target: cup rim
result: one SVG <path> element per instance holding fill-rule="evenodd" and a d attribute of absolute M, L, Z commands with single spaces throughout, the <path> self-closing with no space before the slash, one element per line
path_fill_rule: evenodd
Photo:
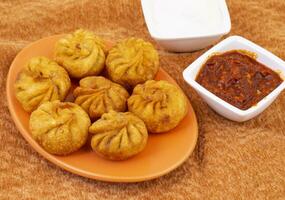
<path fill-rule="evenodd" d="M 151 36 L 153 38 L 156 40 L 164 41 L 175 40 L 180 40 L 199 39 L 211 37 L 217 37 L 223 35 L 225 35 L 229 33 L 231 29 L 231 20 L 229 12 L 226 1 L 224 0 L 217 0 L 219 4 L 220 11 L 221 11 L 224 24 L 221 28 L 220 31 L 204 34 L 198 35 L 193 35 L 177 36 L 173 37 L 165 36 L 161 35 L 155 31 L 154 32 L 153 23 L 153 18 L 151 17 L 150 10 L 147 2 L 152 0 L 141 0 L 141 4 L 143 13 L 145 20 L 146 25 Z"/>

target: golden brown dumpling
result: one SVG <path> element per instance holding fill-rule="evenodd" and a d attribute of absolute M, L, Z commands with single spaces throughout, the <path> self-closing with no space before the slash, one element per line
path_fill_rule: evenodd
<path fill-rule="evenodd" d="M 23 70 L 20 74 L 15 84 L 16 96 L 19 101 L 22 105 L 24 109 L 29 112 L 34 110 L 42 103 L 47 101 L 60 100 L 64 100 L 70 88 L 71 84 L 70 79 L 67 72 L 60 66 L 56 62 L 52 61 L 45 57 L 34 57 L 29 61 Z"/>
<path fill-rule="evenodd" d="M 71 77 L 76 78 L 81 78 L 86 76 L 97 75 L 103 70 L 105 61 L 104 44 L 101 38 L 97 37 L 94 33 L 83 29 L 79 29 L 72 33 L 61 39 L 56 43 L 55 50 L 55 60 L 66 69 Z"/>
<path fill-rule="evenodd" d="M 75 89 L 73 93 L 75 97 L 75 103 L 81 106 L 89 115 L 93 119 L 100 118 L 102 114 L 111 111 L 109 110 L 121 111 L 125 111 L 127 106 L 126 103 L 129 96 L 128 92 L 120 85 L 112 82 L 105 78 L 100 76 L 96 77 L 92 75 L 91 77 L 87 77 L 80 80 L 80 86 Z"/>
<path fill-rule="evenodd" d="M 89 128 L 89 132 L 94 135 L 91 140 L 91 146 L 94 151 L 103 157 L 108 159 L 115 160 L 123 160 L 135 155 L 142 151 L 146 145 L 148 137 L 148 133 L 145 125 L 143 121 L 133 114 L 129 112 L 124 113 L 120 112 L 111 111 L 102 115 L 101 119 L 93 123 L 91 127 Z"/>
<path fill-rule="evenodd" d="M 36 110 L 31 114 L 30 119 L 30 128 L 32 136 L 46 151 L 52 154 L 61 155 L 66 155 L 76 151 L 86 143 L 88 135 L 88 129 L 91 124 L 90 120 L 87 114 L 81 107 L 74 103 L 68 102 L 53 101 L 44 103 Z"/>
<path fill-rule="evenodd" d="M 106 61 L 106 67 L 108 75 L 111 80 L 124 86 L 127 88 L 131 88 L 135 86 L 140 83 L 143 83 L 148 80 L 153 79 L 157 72 L 159 67 L 159 57 L 157 52 L 151 43 L 145 41 L 141 39 L 131 38 L 122 41 L 116 44 L 109 52 Z"/>
<path fill-rule="evenodd" d="M 179 122 L 183 119 L 186 114 L 188 110 L 186 97 L 180 89 L 176 86 L 165 81 L 158 81 L 150 80 L 143 84 L 138 85 L 134 88 L 133 93 L 128 100 L 128 109 L 143 120 L 145 123 L 149 132 L 156 133 L 165 132 L 172 129 L 177 126 Z"/>

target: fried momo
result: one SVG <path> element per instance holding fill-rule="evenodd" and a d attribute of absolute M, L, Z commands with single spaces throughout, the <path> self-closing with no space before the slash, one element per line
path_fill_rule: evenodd
<path fill-rule="evenodd" d="M 145 41 L 141 39 L 131 38 L 122 41 L 116 44 L 109 52 L 106 61 L 106 67 L 108 75 L 111 80 L 122 85 L 127 88 L 132 88 L 138 84 L 154 78 L 158 70 L 159 66 L 159 58 L 158 54 L 156 50 L 151 43 Z"/>
<path fill-rule="evenodd" d="M 85 144 L 88 136 L 88 129 L 91 124 L 90 120 L 87 114 L 81 107 L 76 104 L 69 102 L 64 102 L 55 101 L 44 103 L 36 110 L 31 114 L 29 123 L 32 136 L 46 151 L 52 154 L 61 155 L 66 155 L 76 151 Z"/>
<path fill-rule="evenodd" d="M 143 84 L 138 85 L 134 88 L 133 93 L 128 100 L 128 109 L 143 120 L 145 123 L 149 132 L 156 133 L 165 132 L 170 130 L 177 126 L 184 117 L 188 111 L 187 102 L 186 98 L 182 91 L 176 86 L 165 81 L 158 81 L 150 80 Z"/>
<path fill-rule="evenodd" d="M 76 78 L 80 78 L 93 75 L 97 75 L 103 70 L 105 61 L 105 55 L 104 51 L 105 47 L 103 42 L 101 38 L 97 37 L 94 33 L 86 30 L 79 29 L 72 33 L 61 39 L 56 43 L 55 50 L 55 60 L 66 69 L 71 77 Z"/>
<path fill-rule="evenodd" d="M 79 87 L 76 88 L 73 93 L 75 98 L 75 103 L 81 106 L 89 115 L 93 119 L 100 118 L 102 114 L 111 111 L 109 110 L 120 111 L 125 111 L 127 106 L 127 100 L 129 97 L 129 95 L 125 88 L 120 85 L 113 82 L 105 78 L 100 76 L 96 77 L 92 75 L 91 77 L 87 77 L 80 80 Z"/>
<path fill-rule="evenodd" d="M 101 156 L 108 159 L 113 160 L 123 160 L 135 155 L 142 151 L 145 147 L 147 142 L 148 137 L 148 133 L 145 125 L 143 121 L 133 114 L 129 112 L 124 113 L 120 112 L 111 111 L 102 115 L 101 119 L 93 123 L 89 130 L 90 133 L 93 134 L 91 141 L 91 146 L 93 150 Z"/>
<path fill-rule="evenodd" d="M 19 75 L 17 80 L 15 84 L 16 96 L 18 100 L 26 111 L 30 112 L 34 110 L 42 103 L 47 101 L 60 100 L 64 100 L 70 88 L 71 84 L 70 79 L 67 72 L 60 66 L 56 62 L 52 61 L 45 57 L 35 57 L 29 60 L 29 61 L 23 70 Z"/>

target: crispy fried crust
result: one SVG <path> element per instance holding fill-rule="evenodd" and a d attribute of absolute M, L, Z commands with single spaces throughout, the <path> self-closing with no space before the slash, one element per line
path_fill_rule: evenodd
<path fill-rule="evenodd" d="M 92 124 L 93 125 L 89 128 L 89 132 L 94 135 L 91 140 L 91 146 L 93 150 L 101 156 L 108 159 L 113 160 L 123 160 L 135 155 L 142 151 L 145 147 L 147 142 L 148 137 L 148 133 L 145 125 L 143 121 L 133 114 L 129 112 L 124 113 L 120 112 L 111 111 L 102 115 L 101 119 Z"/>
<path fill-rule="evenodd" d="M 58 41 L 55 46 L 55 55 L 54 57 L 56 61 L 66 69 L 71 77 L 76 78 L 82 78 L 88 76 L 97 75 L 103 70 L 105 61 L 105 46 L 103 40 L 90 31 L 79 29 L 63 38 Z"/>
<path fill-rule="evenodd" d="M 81 107 L 76 104 L 69 102 L 64 102 L 55 101 L 44 103 L 36 110 L 31 114 L 29 123 L 32 136 L 46 151 L 52 154 L 61 155 L 66 155 L 76 151 L 85 144 L 88 136 L 88 129 L 91 124 L 90 120 L 87 114 Z"/>
<path fill-rule="evenodd" d="M 99 76 L 97 77 L 93 76 L 91 77 L 87 77 L 80 80 L 80 86 L 75 89 L 73 93 L 75 98 L 75 103 L 81 106 L 89 115 L 93 119 L 97 119 L 101 117 L 101 115 L 112 110 L 117 111 L 125 111 L 127 107 L 126 103 L 129 96 L 128 92 L 122 86 L 111 81 L 103 77 Z"/>
<path fill-rule="evenodd" d="M 145 123 L 149 132 L 154 133 L 166 132 L 172 129 L 178 125 L 180 121 L 184 118 L 188 110 L 186 97 L 180 89 L 176 86 L 165 81 L 158 81 L 150 80 L 143 84 L 138 85 L 134 88 L 133 93 L 128 100 L 128 109 L 143 120 Z"/>
<path fill-rule="evenodd" d="M 18 79 L 15 84 L 16 96 L 19 101 L 22 105 L 25 110 L 29 112 L 34 110 L 42 103 L 48 101 L 59 100 L 63 101 L 70 88 L 71 84 L 70 79 L 67 72 L 60 66 L 56 62 L 52 61 L 45 57 L 34 57 L 29 61 L 23 71 L 19 75 Z"/>
<path fill-rule="evenodd" d="M 106 61 L 106 67 L 108 75 L 111 80 L 122 85 L 127 88 L 132 88 L 138 84 L 154 78 L 158 70 L 159 66 L 159 58 L 158 54 L 156 50 L 151 43 L 145 41 L 141 39 L 131 38 L 122 41 L 116 44 L 109 52 Z"/>

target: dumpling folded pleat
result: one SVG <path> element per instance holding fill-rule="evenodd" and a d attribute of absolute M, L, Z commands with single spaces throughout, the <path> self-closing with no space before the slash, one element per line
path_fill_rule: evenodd
<path fill-rule="evenodd" d="M 127 107 L 127 100 L 129 96 L 128 92 L 122 86 L 111 81 L 103 77 L 99 76 L 97 77 L 93 76 L 91 77 L 87 77 L 80 80 L 79 88 L 78 86 L 73 92 L 75 99 L 75 103 L 81 106 L 89 115 L 92 119 L 96 119 L 101 117 L 101 115 L 112 110 L 117 111 L 125 111 Z"/>
<path fill-rule="evenodd" d="M 116 44 L 109 52 L 106 61 L 106 67 L 108 75 L 111 80 L 122 85 L 127 88 L 132 88 L 138 84 L 154 78 L 158 70 L 159 66 L 159 58 L 158 54 L 156 50 L 151 43 L 145 41 L 141 39 L 131 38 L 122 41 Z"/>
<path fill-rule="evenodd" d="M 132 94 L 128 100 L 128 107 L 129 111 L 133 113 L 143 120 L 145 123 L 149 132 L 154 133 L 166 132 L 176 127 L 179 123 L 185 116 L 188 111 L 187 102 L 186 98 L 182 91 L 176 86 L 166 81 L 160 81 L 150 80 L 143 84 L 137 85 L 134 89 Z"/>
<path fill-rule="evenodd" d="M 55 101 L 44 103 L 36 110 L 31 114 L 29 123 L 32 136 L 46 151 L 52 154 L 61 155 L 66 155 L 76 151 L 86 143 L 88 135 L 88 129 L 91 124 L 90 120 L 87 114 L 81 107 L 76 104 L 69 102 L 64 102 Z"/>
<path fill-rule="evenodd" d="M 143 121 L 133 114 L 129 112 L 124 113 L 120 112 L 111 111 L 108 113 L 103 114 L 101 118 L 92 124 L 88 131 L 93 135 L 91 141 L 91 146 L 93 150 L 101 156 L 108 159 L 113 160 L 123 160 L 135 155 L 142 151 L 145 147 L 147 142 L 148 137 L 148 133 L 145 125 Z"/>
<path fill-rule="evenodd" d="M 16 96 L 19 101 L 22 105 L 24 109 L 29 112 L 34 110 L 42 103 L 47 101 L 60 100 L 64 100 L 70 88 L 71 84 L 70 79 L 67 72 L 60 66 L 55 62 L 45 57 L 34 57 L 29 61 L 24 69 L 20 74 L 15 84 Z"/>
<path fill-rule="evenodd" d="M 103 70 L 105 62 L 105 46 L 103 40 L 90 31 L 80 29 L 72 33 L 61 39 L 56 43 L 55 50 L 55 60 L 66 69 L 71 77 L 76 78 L 82 78 L 88 76 L 97 75 Z"/>

